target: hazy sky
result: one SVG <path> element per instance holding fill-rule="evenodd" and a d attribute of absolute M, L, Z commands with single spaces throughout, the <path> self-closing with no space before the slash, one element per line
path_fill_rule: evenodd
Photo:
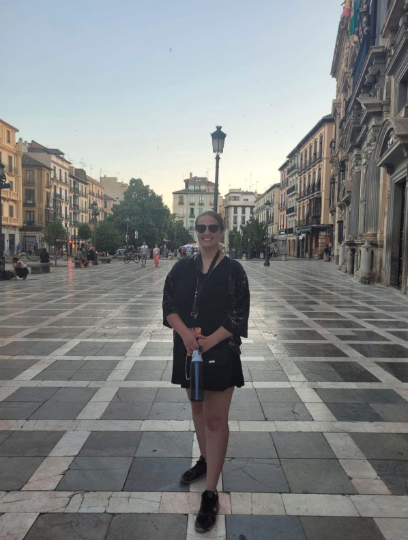
<path fill-rule="evenodd" d="M 330 70 L 341 9 L 341 0 L 253 0 L 69 0 L 1 0 L 2 44 L 0 99 L 0 117 L 20 129 L 21 138 L 61 149 L 77 168 L 85 161 L 88 174 L 98 178 L 100 172 L 128 181 L 132 177 L 140 177 L 171 205 L 171 192 L 183 187 L 183 181 L 190 173 L 214 179 L 214 162 L 210 134 L 219 124 L 228 135 L 220 164 L 220 190 L 223 195 L 231 187 L 249 187 L 252 177 L 252 187 L 262 191 L 279 178 L 278 168 L 295 145 L 323 115 L 330 113 L 335 87 Z"/>

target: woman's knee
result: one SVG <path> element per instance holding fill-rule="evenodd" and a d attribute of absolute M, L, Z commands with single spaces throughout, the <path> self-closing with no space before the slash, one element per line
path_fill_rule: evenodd
<path fill-rule="evenodd" d="M 211 431 L 217 431 L 228 427 L 228 417 L 215 411 L 213 412 L 209 412 L 205 413 L 205 423 L 207 428 Z"/>
<path fill-rule="evenodd" d="M 191 402 L 191 406 L 193 415 L 194 416 L 198 415 L 203 414 L 203 403 L 201 402 Z"/>

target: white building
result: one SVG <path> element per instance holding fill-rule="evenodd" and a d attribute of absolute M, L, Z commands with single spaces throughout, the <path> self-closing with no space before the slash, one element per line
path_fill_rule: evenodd
<path fill-rule="evenodd" d="M 265 192 L 255 200 L 254 217 L 258 219 L 260 223 L 267 223 L 267 214 L 268 210 L 266 204 L 268 200 L 271 204 L 269 208 L 268 233 L 269 239 L 271 240 L 278 234 L 279 224 L 279 207 L 280 185 L 281 184 L 277 183 L 268 188 Z"/>
<path fill-rule="evenodd" d="M 229 237 L 229 231 L 241 231 L 241 227 L 246 225 L 246 223 L 250 218 L 255 207 L 255 201 L 257 197 L 256 193 L 252 191 L 244 191 L 241 189 L 230 189 L 224 200 L 224 205 L 223 212 L 225 212 L 225 216 L 224 220 L 225 226 L 225 241 L 226 247 L 228 247 Z"/>

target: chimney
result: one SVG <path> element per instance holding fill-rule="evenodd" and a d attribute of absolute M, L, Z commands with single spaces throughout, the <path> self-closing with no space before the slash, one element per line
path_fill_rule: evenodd
<path fill-rule="evenodd" d="M 190 171 L 190 181 L 192 178 L 192 173 Z"/>

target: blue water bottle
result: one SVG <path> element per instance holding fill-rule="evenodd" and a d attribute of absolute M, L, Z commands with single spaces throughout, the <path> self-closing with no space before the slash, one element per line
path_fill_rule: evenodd
<path fill-rule="evenodd" d="M 204 402 L 204 365 L 201 353 L 201 348 L 198 350 L 194 350 L 192 357 L 190 371 L 190 398 L 191 402 Z"/>

